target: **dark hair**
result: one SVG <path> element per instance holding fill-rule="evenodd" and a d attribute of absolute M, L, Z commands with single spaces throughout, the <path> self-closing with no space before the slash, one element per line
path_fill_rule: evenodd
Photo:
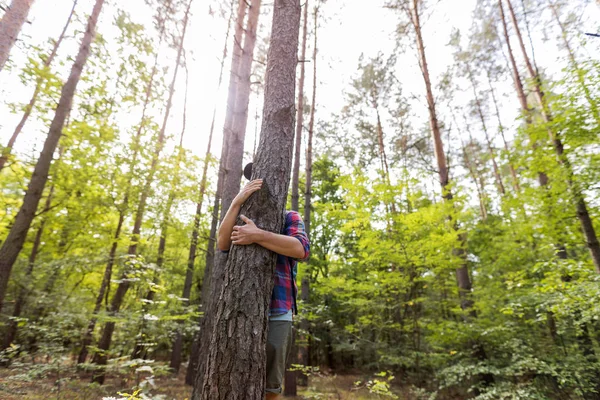
<path fill-rule="evenodd" d="M 244 167 L 244 171 L 243 172 L 244 176 L 247 180 L 251 180 L 252 174 L 252 170 L 253 162 L 249 163 Z"/>

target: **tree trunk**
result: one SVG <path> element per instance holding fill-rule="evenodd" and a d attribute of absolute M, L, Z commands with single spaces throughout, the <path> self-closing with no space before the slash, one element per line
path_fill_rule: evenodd
<path fill-rule="evenodd" d="M 548 128 L 548 132 L 551 140 L 559 163 L 564 169 L 567 174 L 570 191 L 575 203 L 577 215 L 583 232 L 586 239 L 586 243 L 597 273 L 600 273 L 600 245 L 587 206 L 583 193 L 576 180 L 575 174 L 568 158 L 564 151 L 564 146 L 558 132 L 555 132 Z M 519 28 L 515 13 L 510 0 L 506 0 L 508 5 L 511 17 L 529 74 L 534 84 L 534 92 L 540 106 L 540 110 L 544 119 L 547 124 L 552 122 L 553 118 L 551 114 L 541 86 L 541 79 L 533 67 L 527 54 Z"/>
<path fill-rule="evenodd" d="M 312 61 L 313 65 L 313 76 L 312 95 L 306 155 L 306 173 L 304 213 L 304 221 L 306 234 L 310 237 L 311 217 L 312 191 L 312 146 L 314 129 L 316 105 L 317 73 L 318 35 L 318 14 L 319 8 L 317 3 L 314 9 L 314 37 Z M 305 318 L 300 321 L 300 327 L 298 350 L 297 363 L 306 366 L 310 365 L 310 349 L 309 322 Z M 302 291 L 301 298 L 304 304 L 308 304 L 310 291 L 310 278 L 304 277 L 301 284 Z M 302 386 L 308 386 L 308 376 L 304 374 L 297 374 L 297 383 Z"/>
<path fill-rule="evenodd" d="M 138 244 L 147 201 L 158 165 L 161 153 L 164 146 L 165 138 L 166 128 L 172 105 L 173 98 L 175 90 L 175 85 L 181 60 L 183 53 L 183 49 L 187 27 L 187 23 L 192 0 L 190 0 L 186 10 L 183 29 L 179 44 L 173 76 L 169 89 L 169 94 L 166 106 L 165 113 L 148 174 L 142 191 L 140 197 L 133 227 L 128 251 L 128 255 L 134 257 L 137 255 L 137 248 Z M 105 324 L 104 329 L 98 347 L 101 351 L 94 355 L 93 363 L 101 366 L 97 373 L 92 376 L 92 381 L 103 385 L 105 376 L 104 366 L 106 365 L 115 325 L 115 321 L 110 321 Z M 120 278 L 120 282 L 111 302 L 109 311 L 112 316 L 117 315 L 124 300 L 130 285 L 128 278 L 128 271 L 125 270 Z"/>
<path fill-rule="evenodd" d="M 90 52 L 90 46 L 94 37 L 96 25 L 104 0 L 96 0 L 93 11 L 88 21 L 87 28 L 81 43 L 79 50 L 67 81 L 62 88 L 61 95 L 57 108 L 41 153 L 36 164 L 21 207 L 10 231 L 0 250 L 0 310 L 5 295 L 11 270 L 23 246 L 29 229 L 33 220 L 46 183 L 54 152 L 60 139 L 67 115 L 70 111 L 78 82 Z"/>
<path fill-rule="evenodd" d="M 303 32 L 301 49 L 300 68 L 300 76 L 298 90 L 298 106 L 296 124 L 295 149 L 294 158 L 294 162 L 292 174 L 292 184 L 291 207 L 293 211 L 298 211 L 299 207 L 299 179 L 300 165 L 301 143 L 303 124 L 304 96 L 305 67 L 306 57 L 307 28 L 308 22 L 308 0 L 306 0 L 303 6 L 304 7 L 303 16 Z"/>
<path fill-rule="evenodd" d="M 14 307 L 11 321 L 9 323 L 2 345 L 2 350 L 8 348 L 12 343 L 16 337 L 18 329 L 18 322 L 17 320 L 20 316 L 32 283 L 31 278 L 41 243 L 41 240 L 44 230 L 46 218 L 43 218 L 40 222 L 33 244 L 29 259 L 28 265 L 25 276 L 25 281 L 20 283 L 21 286 Z M 54 191 L 54 185 L 52 185 L 45 202 L 43 213 L 47 213 L 50 209 Z"/>
<path fill-rule="evenodd" d="M 499 108 L 493 85 L 491 79 L 489 70 L 486 70 L 486 73 L 491 95 L 495 109 L 495 113 L 498 121 L 498 129 L 503 141 L 504 148 L 507 154 L 507 155 L 511 153 L 508 147 L 507 141 L 504 134 L 504 126 L 502 125 Z M 520 192 L 520 185 L 519 180 L 514 167 L 512 163 L 509 158 L 509 169 L 511 173 L 513 180 L 513 186 L 516 192 Z"/>
<path fill-rule="evenodd" d="M 11 5 L 10 5 L 0 21 L 0 71 L 3 69 L 9 57 L 10 52 L 17 39 L 22 27 L 26 21 L 30 8 L 35 0 L 12 0 Z"/>
<path fill-rule="evenodd" d="M 29 103 L 25 108 L 24 114 L 8 142 L 7 146 L 2 150 L 2 154 L 0 156 L 0 173 L 5 165 L 16 141 L 24 126 L 32 112 L 45 79 L 42 77 L 38 77 L 34 91 Z M 63 40 L 74 13 L 78 0 L 75 0 L 67 21 L 59 37 L 55 42 L 52 50 L 44 61 L 43 65 L 46 69 L 51 65 Z"/>
<path fill-rule="evenodd" d="M 192 399 L 221 399 L 234 400 L 239 399 L 258 400 L 264 397 L 268 309 L 273 287 L 273 276 L 276 259 L 275 253 L 256 245 L 242 246 L 233 245 L 228 258 L 225 273 L 226 284 L 220 291 L 210 342 L 203 381 L 196 383 Z M 272 34 L 268 57 L 264 107 L 260 142 L 252 176 L 264 179 L 263 188 L 249 199 L 241 211 L 263 229 L 279 233 L 283 225 L 287 191 L 290 178 L 294 133 L 295 74 L 301 9 L 299 0 L 275 0 Z M 246 271 L 255 271 L 250 275 Z"/>
<path fill-rule="evenodd" d="M 472 88 L 476 105 L 476 109 L 481 122 L 486 141 L 488 152 L 490 156 L 492 163 L 493 167 L 494 175 L 498 189 L 502 195 L 505 195 L 506 191 L 503 183 L 498 165 L 496 159 L 496 157 L 489 134 L 487 128 L 480 99 L 477 90 L 477 85 L 470 66 L 468 62 L 464 64 L 466 64 L 467 71 Z"/>
<path fill-rule="evenodd" d="M 228 145 L 229 147 L 223 185 L 222 202 L 223 210 L 227 210 L 240 189 L 240 184 L 242 175 L 244 151 L 245 134 L 248 116 L 248 108 L 250 96 L 250 80 L 256 37 L 257 28 L 260 11 L 261 0 L 251 0 L 245 31 L 243 47 L 237 74 L 238 82 L 237 80 L 234 111 Z"/>
<path fill-rule="evenodd" d="M 591 91 L 585 79 L 585 74 L 581 70 L 575 56 L 575 54 L 569 43 L 566 30 L 559 16 L 556 8 L 556 4 L 550 2 L 550 7 L 559 27 L 561 31 L 561 36 L 572 67 L 577 75 L 577 80 L 590 107 L 590 109 L 597 125 L 600 125 L 600 114 L 596 100 L 592 97 Z"/>

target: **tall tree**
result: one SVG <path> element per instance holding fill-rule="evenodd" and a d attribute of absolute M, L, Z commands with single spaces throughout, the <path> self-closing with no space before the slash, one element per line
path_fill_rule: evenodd
<path fill-rule="evenodd" d="M 305 169 L 306 181 L 305 185 L 304 212 L 304 221 L 306 234 L 312 239 L 311 232 L 312 189 L 313 154 L 312 156 L 315 119 L 317 91 L 317 66 L 318 44 L 318 29 L 319 3 L 314 8 L 313 52 L 312 57 L 313 70 L 312 93 L 307 143 Z M 306 334 L 309 330 L 309 322 L 307 318 L 303 318 L 300 323 L 300 330 L 304 333 L 299 339 L 300 345 L 298 351 L 298 364 L 307 366 L 311 364 L 309 358 L 310 350 L 309 345 L 310 341 Z M 307 305 L 310 297 L 310 277 L 307 273 L 303 278 L 301 284 L 301 300 Z M 298 378 L 300 384 L 306 386 L 308 378 L 306 375 L 300 375 Z"/>
<path fill-rule="evenodd" d="M 4 147 L 0 156 L 0 173 L 5 165 L 16 141 L 23 128 L 34 108 L 41 90 L 45 81 L 44 76 L 39 76 L 36 81 L 36 85 L 34 91 L 21 119 L 10 138 L 6 146 Z M 43 68 L 49 68 L 51 65 L 64 38 L 73 16 L 77 4 L 77 0 L 75 0 L 66 23 L 62 31 L 57 40 L 54 41 L 53 47 L 49 55 L 45 59 L 43 63 Z"/>
<path fill-rule="evenodd" d="M 298 211 L 299 205 L 299 181 L 300 159 L 304 114 L 304 87 L 305 73 L 306 51 L 308 16 L 308 0 L 304 2 L 303 25 L 303 30 L 300 63 L 300 76 L 298 90 L 298 99 L 295 140 L 294 164 L 292 174 L 292 183 L 291 206 L 292 210 Z"/>
<path fill-rule="evenodd" d="M 99 15 L 105 0 L 96 0 L 92 13 L 89 17 L 86 30 L 69 76 L 61 91 L 61 96 L 44 145 L 35 167 L 20 209 L 9 233 L 0 250 L 0 309 L 1 309 L 12 268 L 24 244 L 28 231 L 35 216 L 47 179 L 54 152 L 60 139 L 67 115 L 71 107 L 77 86 L 83 69 L 90 53 L 90 47 L 95 35 L 95 30 Z"/>
<path fill-rule="evenodd" d="M 264 398 L 268 307 L 272 293 L 274 268 L 276 259 L 275 253 L 256 245 L 246 246 L 233 245 L 227 261 L 225 275 L 227 283 L 221 289 L 210 339 L 209 353 L 202 382 L 196 382 L 192 399 L 241 399 L 258 400 Z M 242 212 L 264 229 L 273 232 L 280 232 L 283 222 L 287 192 L 290 178 L 294 135 L 295 73 L 296 68 L 301 9 L 299 0 L 275 0 L 271 41 L 268 56 L 264 107 L 260 141 L 253 170 L 253 177 L 262 177 L 264 187 L 243 205 Z M 230 332 L 231 327 L 236 327 L 235 332 Z M 256 271 L 250 275 L 245 271 Z"/>
<path fill-rule="evenodd" d="M 0 20 L 0 71 L 3 69 L 9 57 L 10 52 L 17 39 L 22 27 L 26 21 L 31 7 L 35 0 L 12 0 L 11 4 L 8 8 L 3 16 Z"/>
<path fill-rule="evenodd" d="M 173 75 L 169 88 L 169 93 L 166 105 L 162 124 L 158 136 L 148 173 L 145 180 L 136 212 L 128 250 L 128 255 L 135 258 L 138 254 L 138 247 L 140 239 L 141 228 L 143 221 L 148 198 L 151 192 L 151 188 L 165 142 L 166 138 L 166 128 L 172 106 L 175 89 L 175 85 L 183 53 L 185 36 L 190 9 L 193 0 L 189 0 L 185 13 L 183 30 L 178 44 L 178 48 Z M 103 385 L 105 377 L 105 372 L 102 367 L 105 366 L 108 360 L 108 351 L 110 347 L 115 326 L 115 321 L 110 321 L 105 324 L 98 346 L 100 351 L 94 354 L 93 362 L 101 367 L 99 371 L 92 377 L 92 381 Z M 129 289 L 131 282 L 128 278 L 128 271 L 124 270 L 119 284 L 111 301 L 109 310 L 110 314 L 114 316 L 118 314 L 122 304 Z"/>
<path fill-rule="evenodd" d="M 567 176 L 567 182 L 569 186 L 572 197 L 574 201 L 577 214 L 586 242 L 589 251 L 597 273 L 600 273 L 600 245 L 588 208 L 584 195 L 573 170 L 571 163 L 566 154 L 562 138 L 559 133 L 548 127 L 548 133 L 554 149 L 557 159 Z M 521 50 L 529 76 L 532 81 L 535 96 L 540 108 L 541 113 L 545 123 L 550 125 L 553 120 L 549 105 L 545 96 L 542 86 L 541 78 L 534 67 L 527 53 L 515 13 L 510 0 L 506 0 L 510 15 Z"/>

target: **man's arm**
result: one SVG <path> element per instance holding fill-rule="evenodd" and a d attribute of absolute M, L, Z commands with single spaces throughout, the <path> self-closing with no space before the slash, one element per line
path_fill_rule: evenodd
<path fill-rule="evenodd" d="M 301 241 L 297 238 L 293 236 L 278 234 L 262 230 L 255 225 L 253 221 L 241 214 L 240 218 L 247 224 L 243 226 L 234 226 L 231 236 L 231 241 L 237 245 L 248 245 L 253 243 L 258 244 L 276 253 L 281 255 L 298 259 L 305 259 L 307 255 L 305 248 Z"/>
<path fill-rule="evenodd" d="M 218 249 L 222 251 L 229 251 L 232 242 L 231 235 L 238 215 L 243 204 L 250 196 L 252 194 L 261 188 L 262 184 L 262 179 L 257 179 L 248 183 L 233 200 L 225 216 L 222 221 L 218 231 L 217 244 Z"/>

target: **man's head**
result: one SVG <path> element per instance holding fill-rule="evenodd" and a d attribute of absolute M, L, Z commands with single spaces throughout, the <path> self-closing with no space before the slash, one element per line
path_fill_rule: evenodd
<path fill-rule="evenodd" d="M 252 174 L 252 169 L 253 163 L 251 162 L 244 167 L 244 171 L 243 172 L 244 176 L 247 180 L 251 180 Z"/>

